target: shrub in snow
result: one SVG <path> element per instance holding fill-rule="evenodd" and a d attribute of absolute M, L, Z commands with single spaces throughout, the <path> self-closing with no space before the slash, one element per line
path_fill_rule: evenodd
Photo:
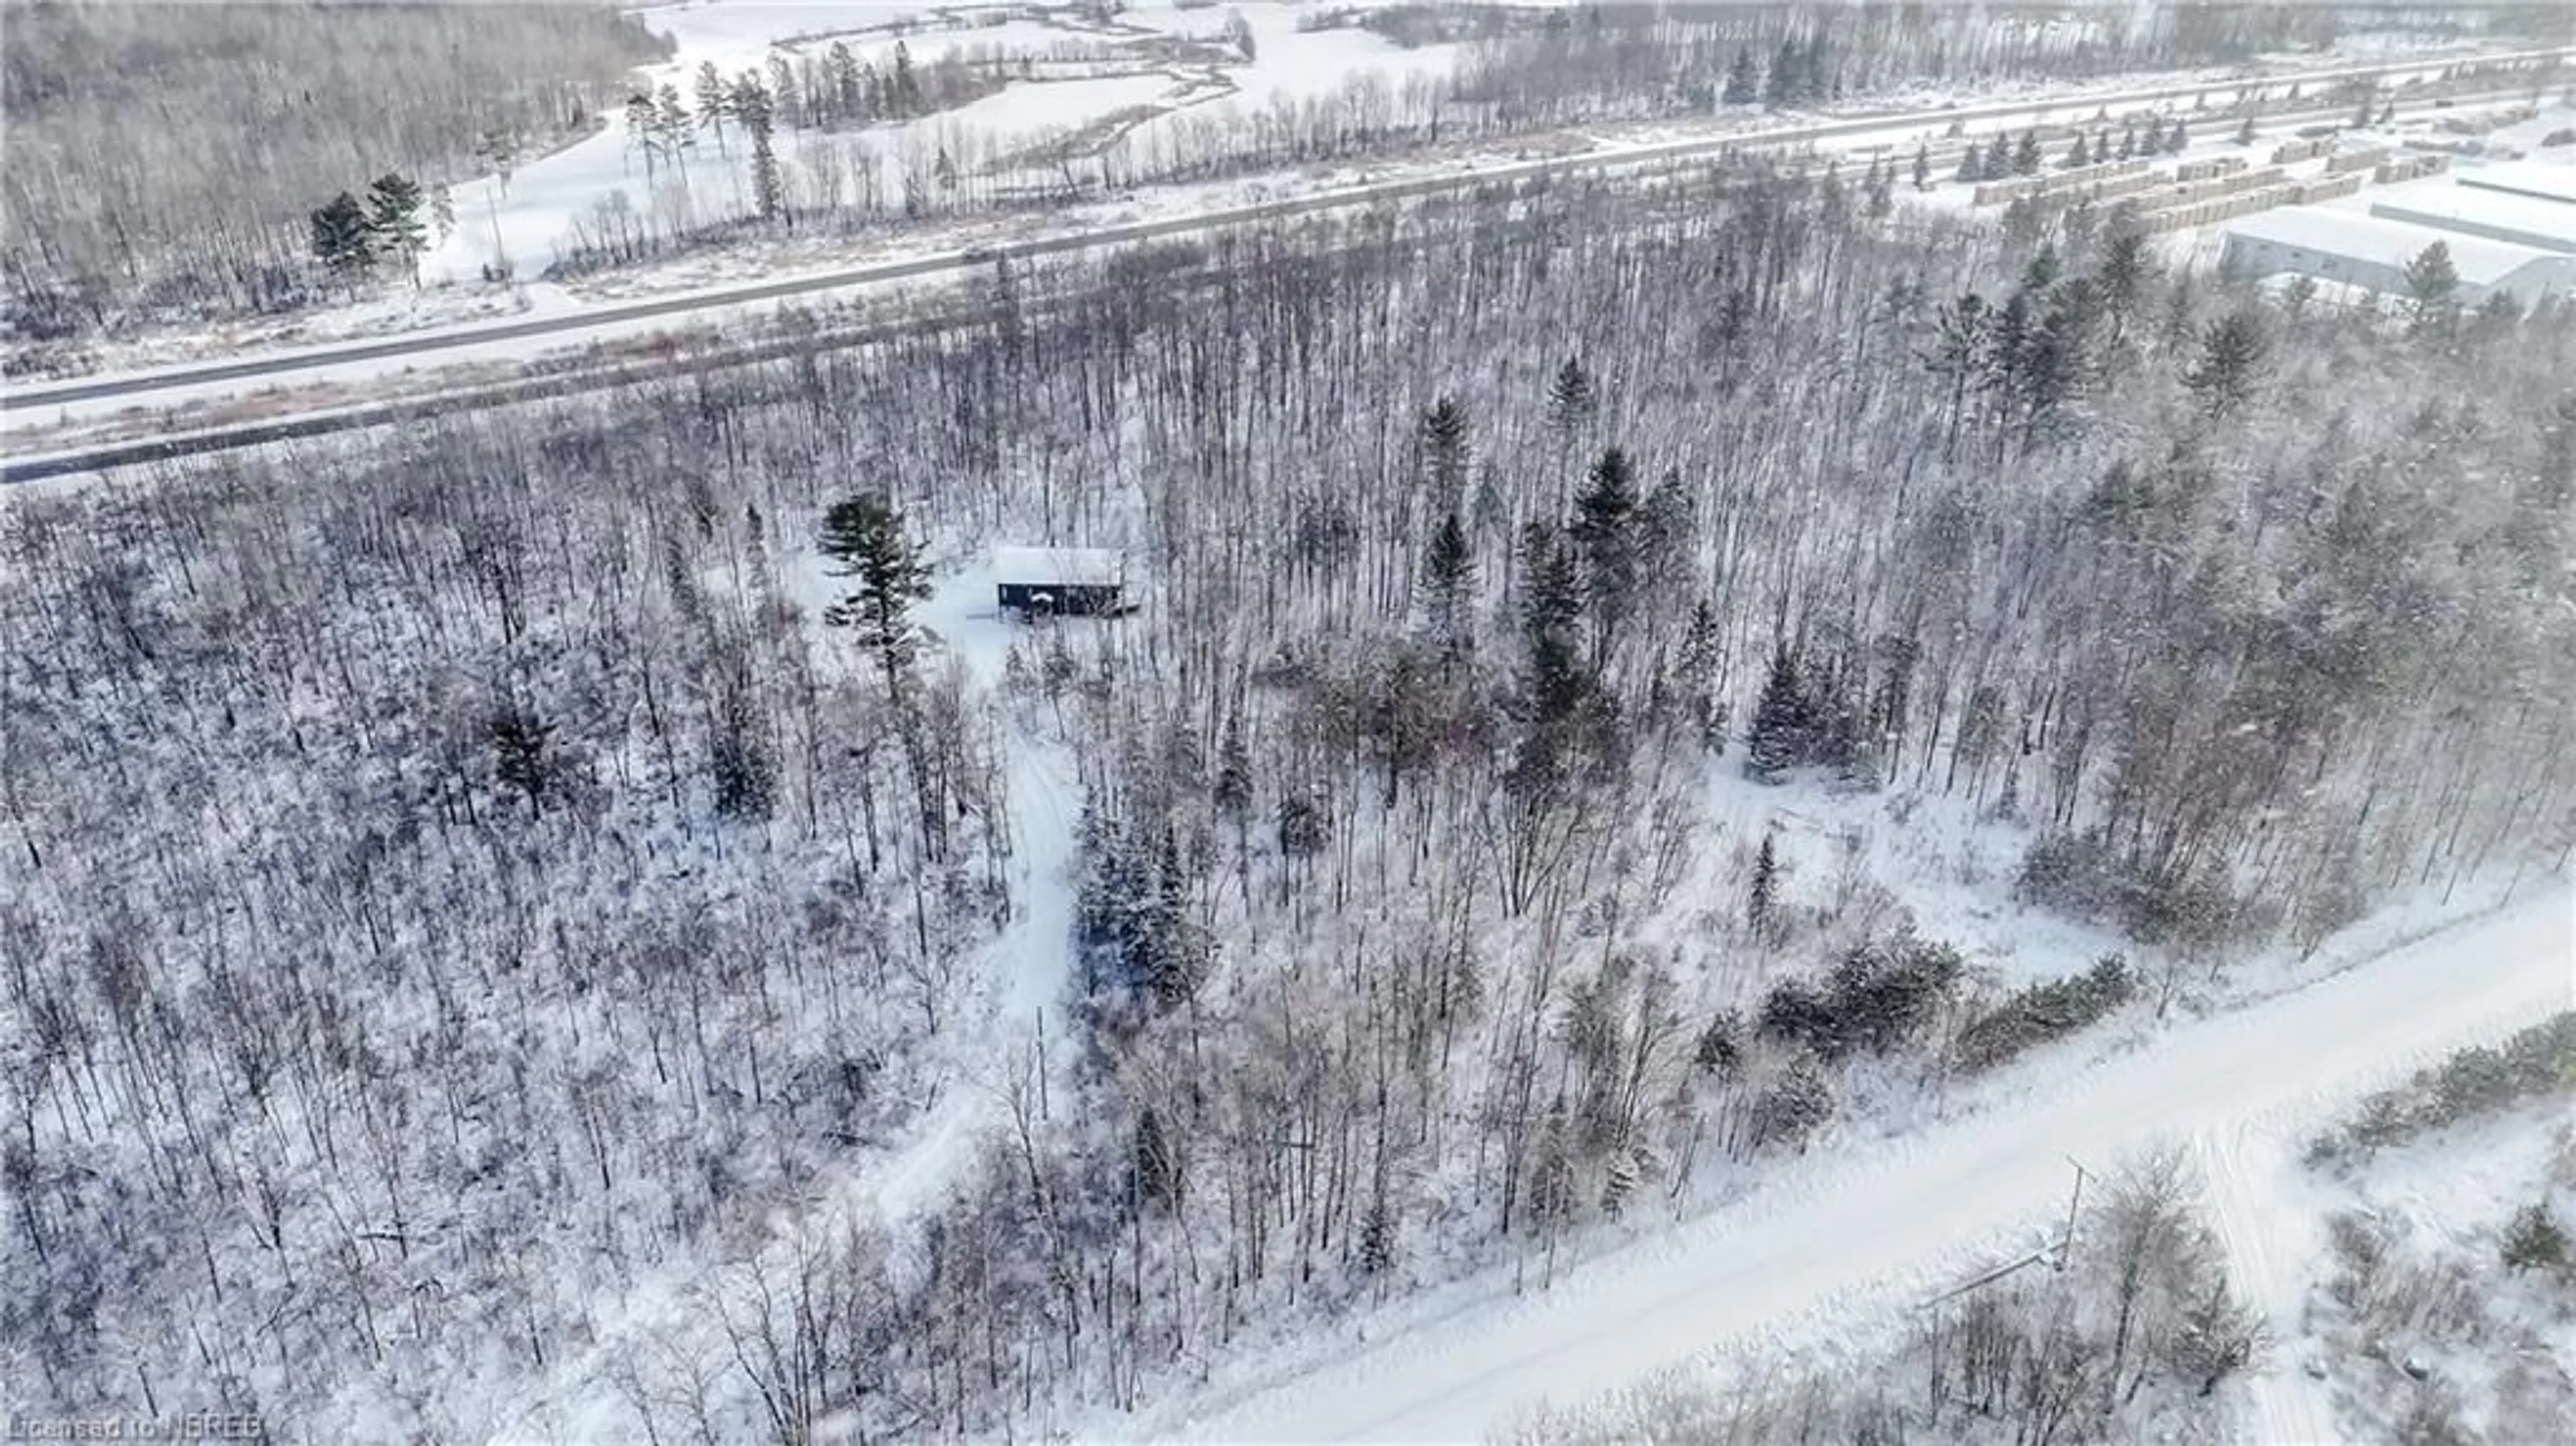
<path fill-rule="evenodd" d="M 2348 1124 L 2314 1141 L 2307 1155 L 2312 1164 L 2343 1157 L 2359 1161 L 2386 1147 L 2460 1121 L 2496 1113 L 2517 1102 L 2563 1088 L 2576 1071 L 2576 1013 L 2568 1011 L 2521 1032 L 2497 1048 L 2473 1047 L 2459 1051 L 2436 1067 L 2418 1072 L 2408 1083 L 2365 1098 Z"/>
<path fill-rule="evenodd" d="M 1885 940 L 1864 942 L 1847 951 L 1822 988 L 1797 980 L 1782 981 L 1765 1000 L 1759 1028 L 1768 1037 L 1801 1044 L 1828 1061 L 1839 1060 L 1860 1049 L 1883 1055 L 1910 1041 L 1955 987 L 1965 963 L 1952 946 L 1921 939 L 1906 929 Z"/>
<path fill-rule="evenodd" d="M 1959 1065 L 1972 1072 L 1994 1067 L 2039 1044 L 2086 1028 L 2135 996 L 2136 980 L 2124 957 L 2109 954 L 2083 974 L 2044 982 L 2024 989 L 1972 1020 L 1960 1033 L 1957 1045 Z"/>
<path fill-rule="evenodd" d="M 2555 1269 L 2565 1264 L 2567 1257 L 2567 1234 L 2552 1216 L 2544 1202 L 2535 1202 L 2518 1210 L 2503 1234 L 2500 1252 L 2504 1264 L 2511 1270 Z"/>
<path fill-rule="evenodd" d="M 2087 921 L 2118 927 L 2141 942 L 2202 949 L 2254 930 L 2258 920 L 2220 877 L 2206 873 L 2186 873 L 2158 867 L 2117 850 L 2100 835 L 2058 834 L 2043 836 L 2029 845 L 2016 884 L 2016 898 Z"/>

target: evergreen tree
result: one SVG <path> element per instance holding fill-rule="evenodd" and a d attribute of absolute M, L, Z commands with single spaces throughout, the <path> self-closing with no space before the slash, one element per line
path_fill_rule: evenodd
<path fill-rule="evenodd" d="M 1570 441 L 1593 417 L 1597 403 L 1592 379 L 1577 357 L 1568 356 L 1551 383 L 1549 398 L 1549 419 L 1551 427 L 1562 439 Z"/>
<path fill-rule="evenodd" d="M 1864 214 L 1874 219 L 1885 218 L 1892 210 L 1892 198 L 1888 169 L 1881 160 L 1874 158 L 1864 180 Z"/>
<path fill-rule="evenodd" d="M 1739 106 L 1752 104 L 1760 98 L 1760 82 L 1759 69 L 1748 48 L 1739 46 L 1728 72 L 1721 98 L 1724 105 Z"/>
<path fill-rule="evenodd" d="M 1756 858 L 1746 900 L 1746 920 L 1748 927 L 1757 938 L 1768 939 L 1773 937 L 1778 918 L 1778 866 L 1773 835 L 1766 832 Z"/>
<path fill-rule="evenodd" d="M 1466 614 L 1474 591 L 1475 561 L 1461 515 L 1454 508 L 1446 513 L 1425 554 L 1422 587 L 1430 632 L 1444 662 L 1453 663 L 1470 647 L 1471 635 Z"/>
<path fill-rule="evenodd" d="M 1918 148 L 1913 160 L 1911 176 L 1913 186 L 1918 192 L 1930 189 L 1932 166 L 1927 142 L 1918 142 Z"/>
<path fill-rule="evenodd" d="M 1987 175 L 1984 152 L 1972 143 L 1964 147 L 1955 178 L 1960 183 L 1976 183 L 1986 179 Z"/>
<path fill-rule="evenodd" d="M 2093 159 L 2086 136 L 2079 130 L 2062 163 L 2063 167 L 2069 169 L 2081 168 L 2092 164 Z"/>
<path fill-rule="evenodd" d="M 555 727 L 531 709 L 513 704 L 496 707 L 487 720 L 486 732 L 494 751 L 496 776 L 503 785 L 519 791 L 527 801 L 533 817 L 541 816 L 541 798 L 551 782 L 554 770 L 549 747 Z"/>
<path fill-rule="evenodd" d="M 416 287 L 419 283 L 418 258 L 426 243 L 426 232 L 420 216 L 423 200 L 421 188 L 409 179 L 391 171 L 374 182 L 369 190 L 366 226 L 367 245 L 373 257 L 394 259 L 403 265 Z"/>
<path fill-rule="evenodd" d="M 2138 148 L 2138 138 L 2134 124 L 2124 126 L 2117 153 L 2118 159 L 2125 161 L 2136 157 Z"/>
<path fill-rule="evenodd" d="M 2249 400 L 2269 351 L 2269 341 L 2259 315 L 2249 308 L 2233 311 L 2212 325 L 2206 335 L 2200 361 L 2184 375 L 2185 386 L 2193 392 L 2211 418 L 2225 418 Z"/>
<path fill-rule="evenodd" d="M 2133 226 L 2118 226 L 2105 243 L 2095 279 L 2105 315 L 2111 320 L 2115 336 L 2143 302 L 2153 274 L 2154 254 L 2147 234 Z"/>
<path fill-rule="evenodd" d="M 1607 448 L 1588 474 L 1587 483 L 1575 499 L 1575 518 L 1570 530 L 1583 558 L 1583 594 L 1594 614 L 1593 672 L 1602 672 L 1632 602 L 1635 584 L 1637 490 L 1632 466 L 1622 448 Z"/>
<path fill-rule="evenodd" d="M 1551 529 L 1534 525 L 1525 544 L 1523 626 L 1528 656 L 1524 701 L 1530 722 L 1539 729 L 1559 728 L 1575 717 L 1589 689 L 1575 641 L 1582 603 L 1580 564 L 1574 549 L 1560 543 Z"/>
<path fill-rule="evenodd" d="M 775 787 L 775 765 L 760 735 L 763 720 L 746 686 L 736 685 L 725 688 L 710 735 L 710 770 L 714 786 L 714 804 L 720 816 L 754 821 L 769 817 Z"/>
<path fill-rule="evenodd" d="M 835 114 L 843 121 L 863 119 L 864 92 L 860 62 L 845 42 L 836 41 L 827 54 L 827 70 L 832 82 Z"/>
<path fill-rule="evenodd" d="M 919 114 L 923 102 L 920 87 L 906 44 L 899 39 L 894 50 L 891 86 L 890 108 L 895 118 L 904 119 Z"/>
<path fill-rule="evenodd" d="M 630 95 L 625 112 L 629 144 L 641 150 L 645 162 L 647 186 L 651 187 L 662 144 L 661 111 L 650 92 L 639 90 Z"/>
<path fill-rule="evenodd" d="M 1810 36 L 1803 58 L 1803 98 L 1810 101 L 1824 101 L 1840 99 L 1839 91 L 1828 56 L 1828 43 L 1824 28 L 1820 25 Z"/>
<path fill-rule="evenodd" d="M 1693 1067 L 1701 1073 L 1719 1076 L 1731 1075 L 1741 1063 L 1741 1048 L 1739 1042 L 1740 1022 L 1734 1011 L 1722 1011 L 1710 1019 L 1694 1042 Z"/>
<path fill-rule="evenodd" d="M 2236 143 L 2241 147 L 2251 147 L 2255 145 L 2259 137 L 2255 114 L 2248 113 L 2236 137 Z"/>
<path fill-rule="evenodd" d="M 1382 1186 L 1375 1191 L 1362 1220 L 1359 1245 L 1359 1258 L 1362 1271 L 1370 1276 L 1382 1273 L 1392 1265 L 1395 1257 L 1396 1229 L 1393 1215 Z"/>
<path fill-rule="evenodd" d="M 1131 1159 L 1136 1201 L 1141 1207 L 1175 1207 L 1183 1196 L 1183 1174 L 1180 1155 L 1158 1112 L 1149 1105 L 1141 1111 L 1135 1131 Z"/>
<path fill-rule="evenodd" d="M 783 53 L 774 51 L 769 55 L 769 74 L 767 91 L 770 101 L 770 111 L 773 124 L 782 120 L 792 129 L 801 127 L 804 108 L 794 71 Z"/>
<path fill-rule="evenodd" d="M 366 211 L 356 197 L 344 191 L 323 207 L 310 212 L 310 247 L 316 259 L 345 281 L 364 274 L 371 261 Z"/>
<path fill-rule="evenodd" d="M 737 79 L 733 92 L 733 111 L 750 140 L 753 196 L 760 216 L 764 219 L 777 219 L 784 210 L 784 180 L 773 146 L 774 116 L 770 98 L 756 73 L 747 70 Z"/>
<path fill-rule="evenodd" d="M 1802 676 L 1798 656 L 1785 642 L 1776 649 L 1748 736 L 1747 776 L 1763 782 L 1776 782 L 1782 773 L 1810 761 L 1814 746 L 1815 711 Z"/>
<path fill-rule="evenodd" d="M 2040 170 L 2043 162 L 2043 154 L 2035 128 L 2025 131 L 2012 152 L 2010 166 L 2012 174 L 2020 176 L 2036 175 Z"/>
<path fill-rule="evenodd" d="M 1229 712 L 1221 737 L 1218 770 L 1214 784 L 1212 801 L 1219 813 L 1242 824 L 1249 816 L 1253 799 L 1252 767 L 1239 713 Z"/>
<path fill-rule="evenodd" d="M 1167 1011 L 1189 1001 L 1205 975 L 1205 949 L 1189 907 L 1189 881 L 1183 870 L 1174 829 L 1166 826 L 1157 870 L 1155 893 L 1141 941 L 1141 982 L 1158 1008 Z"/>
<path fill-rule="evenodd" d="M 718 143 L 720 155 L 727 155 L 723 123 L 734 118 L 733 104 L 734 90 L 721 75 L 713 60 L 702 61 L 695 75 L 696 116 L 699 124 L 713 133 Z"/>
<path fill-rule="evenodd" d="M 1696 602 L 1674 666 L 1674 683 L 1684 699 L 1690 721 L 1703 742 L 1714 748 L 1723 746 L 1723 737 L 1712 727 L 1715 712 L 1714 691 L 1722 644 L 1714 611 L 1705 596 Z"/>
<path fill-rule="evenodd" d="M 1461 502 L 1472 454 L 1466 412 L 1451 398 L 1443 394 L 1423 416 L 1420 435 L 1424 473 L 1437 507 L 1453 511 Z"/>
<path fill-rule="evenodd" d="M 1991 180 L 2004 178 L 2013 174 L 2013 155 L 2010 143 L 2004 133 L 1998 132 L 1990 141 L 1981 164 L 1981 178 Z"/>
<path fill-rule="evenodd" d="M 1785 39 L 1779 43 L 1767 76 L 1766 104 L 1775 109 L 1794 104 L 1802 98 L 1803 65 L 1801 56 L 1793 40 Z"/>
<path fill-rule="evenodd" d="M 2172 154 L 2180 154 L 2188 147 L 2189 141 L 2187 129 L 2183 120 L 2177 116 L 2165 139 L 2165 150 Z"/>
<path fill-rule="evenodd" d="M 851 629 L 859 645 L 877 656 L 891 695 L 900 700 L 904 695 L 903 681 L 916 655 L 917 641 L 909 612 L 912 602 L 930 596 L 931 584 L 914 545 L 905 536 L 901 516 L 879 497 L 863 494 L 837 501 L 826 511 L 818 549 L 837 565 L 832 575 L 854 579 L 855 589 L 823 613 L 827 624 Z"/>
<path fill-rule="evenodd" d="M 676 85 L 664 83 L 657 92 L 658 129 L 664 156 L 676 163 L 682 151 L 695 145 L 695 127 L 692 114 Z"/>
<path fill-rule="evenodd" d="M 2460 280 L 2446 241 L 2436 240 L 2411 260 L 2405 268 L 2404 279 L 2410 306 L 2410 328 L 2417 333 L 2449 331 L 2458 316 Z"/>

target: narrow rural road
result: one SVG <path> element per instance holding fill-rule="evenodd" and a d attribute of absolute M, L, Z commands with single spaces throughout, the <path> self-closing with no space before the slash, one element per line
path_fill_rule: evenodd
<path fill-rule="evenodd" d="M 621 326 L 874 283 L 920 277 L 990 264 L 999 257 L 1027 258 L 1098 249 L 1530 178 L 1656 166 L 1732 150 L 1772 150 L 1947 124 L 2026 120 L 2206 96 L 2218 103 L 2249 89 L 2273 92 L 2359 80 L 2400 81 L 2410 76 L 2434 76 L 2451 65 L 2566 61 L 2575 51 L 2550 49 L 2477 56 L 2454 56 L 1857 117 L 1523 161 L 1341 188 L 1299 197 L 1106 226 L 996 245 L 904 258 L 774 281 L 704 290 L 514 322 L 461 326 L 384 339 L 41 385 L 0 388 L 0 409 L 36 412 L 107 399 L 190 391 L 229 381 L 284 381 L 379 360 L 426 360 L 469 356 L 476 349 L 548 336 L 572 343 Z"/>
<path fill-rule="evenodd" d="M 2139 1052 L 2067 1081 L 2001 1082 L 1985 1113 L 1855 1157 L 1809 1159 L 1753 1199 L 1564 1274 L 1553 1291 L 1471 1309 L 1280 1381 L 1222 1377 L 1197 1399 L 1126 1425 L 1137 1437 L 1229 1441 L 1461 1441 L 1484 1438 L 1542 1401 L 1564 1405 L 1722 1346 L 1767 1338 L 1818 1312 L 1898 1305 L 1909 1289 L 1959 1267 L 1962 1248 L 2063 1209 L 2071 1156 L 2099 1170 L 2153 1143 L 2185 1144 L 2209 1132 L 2228 1142 L 2247 1119 L 2276 1135 L 2308 1125 L 2330 1104 L 2456 1045 L 2571 1007 L 2576 897 L 2563 887 L 2501 915 L 2456 927 L 2323 982 L 2230 1014 L 2177 1027 Z M 2286 1397 L 2267 1392 L 2278 1422 L 2319 1423 L 2294 1386 Z"/>

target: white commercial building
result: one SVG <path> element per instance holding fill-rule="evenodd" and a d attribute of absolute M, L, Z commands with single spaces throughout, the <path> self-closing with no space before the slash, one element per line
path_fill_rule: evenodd
<path fill-rule="evenodd" d="M 2229 222 L 2222 265 L 2248 276 L 2295 274 L 2386 293 L 2405 293 L 2407 265 L 2437 242 L 2445 244 L 2460 282 L 2459 299 L 2472 305 L 2492 292 L 2506 292 L 2527 304 L 2546 294 L 2576 292 L 2576 256 L 2359 211 L 2318 206 L 2293 206 L 2257 213 Z"/>
<path fill-rule="evenodd" d="M 2445 183 L 2396 187 L 2368 206 L 2372 216 L 2418 224 L 2450 233 L 2515 244 L 2552 252 L 2576 252 L 2576 203 L 2547 200 L 2521 193 Z"/>
<path fill-rule="evenodd" d="M 2455 174 L 2459 184 L 2475 189 L 2512 194 L 2576 206 L 2576 165 L 2548 161 L 2524 160 L 2501 162 L 2461 169 Z"/>

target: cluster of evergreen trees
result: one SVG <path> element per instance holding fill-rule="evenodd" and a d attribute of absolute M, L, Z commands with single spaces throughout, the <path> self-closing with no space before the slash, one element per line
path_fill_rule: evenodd
<path fill-rule="evenodd" d="M 2115 146 L 2107 129 L 2089 133 L 2078 129 L 2055 164 L 2067 169 L 2162 154 L 2179 154 L 2189 146 L 2189 136 L 2184 120 L 2176 116 L 2168 127 L 2151 119 L 2143 132 L 2134 120 L 2125 123 Z M 1998 131 L 1982 148 L 1972 144 L 1964 150 L 1955 178 L 1965 183 L 2038 175 L 2048 163 L 2037 128 L 2024 130 L 2017 141 Z"/>
<path fill-rule="evenodd" d="M 1782 981 L 1763 1000 L 1758 1027 L 1768 1037 L 1804 1046 L 1826 1061 L 1839 1061 L 1857 1053 L 1886 1054 L 1915 1040 L 1955 991 L 1966 968 L 1961 955 L 1948 945 L 1903 932 L 1884 939 L 1866 941 L 1847 950 L 1819 988 L 1797 979 Z"/>
<path fill-rule="evenodd" d="M 1756 60 L 1750 47 L 1739 47 L 1730 63 L 1719 99 L 1723 105 L 1738 106 L 1760 103 L 1775 109 L 1841 99 L 1842 89 L 1835 58 L 1830 52 L 1827 26 L 1818 25 L 1802 42 L 1789 36 L 1781 39 L 1767 68 Z"/>
<path fill-rule="evenodd" d="M 364 202 L 346 190 L 309 215 L 309 246 L 314 259 L 344 282 L 353 282 L 385 264 L 398 265 L 417 286 L 419 256 L 430 243 L 429 221 L 435 223 L 442 238 L 455 224 L 444 187 L 431 199 L 430 214 L 425 223 L 423 188 L 402 174 L 389 172 L 371 184 Z"/>

